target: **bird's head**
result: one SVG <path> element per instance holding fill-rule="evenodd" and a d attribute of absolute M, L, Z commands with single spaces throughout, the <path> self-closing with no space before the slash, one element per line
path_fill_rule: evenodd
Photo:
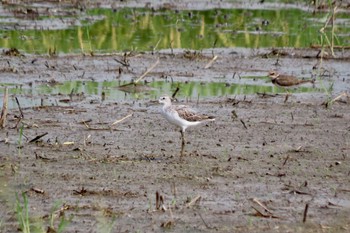
<path fill-rule="evenodd" d="M 172 103 L 171 102 L 171 98 L 168 96 L 161 96 L 159 99 L 159 103 L 168 104 Z"/>
<path fill-rule="evenodd" d="M 280 74 L 276 71 L 272 71 L 274 70 L 270 71 L 269 70 L 268 77 L 269 77 L 273 80 L 277 78 Z"/>

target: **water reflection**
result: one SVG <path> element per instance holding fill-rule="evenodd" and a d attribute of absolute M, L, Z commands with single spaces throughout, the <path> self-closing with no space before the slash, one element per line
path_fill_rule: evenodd
<path fill-rule="evenodd" d="M 22 107 L 57 105 L 68 105 L 85 101 L 93 103 L 110 102 L 115 102 L 124 100 L 147 99 L 156 99 L 163 94 L 171 94 L 179 87 L 178 97 L 183 98 L 190 98 L 195 99 L 203 97 L 220 97 L 246 94 L 267 93 L 276 93 L 285 92 L 283 89 L 275 87 L 266 79 L 260 79 L 254 84 L 251 83 L 255 81 L 248 80 L 246 83 L 237 84 L 233 83 L 213 82 L 208 83 L 198 82 L 174 82 L 158 81 L 144 84 L 136 89 L 130 88 L 128 92 L 122 91 L 119 87 L 127 83 L 116 81 L 106 81 L 102 82 L 88 81 L 70 81 L 53 85 L 49 84 L 45 84 L 28 86 L 16 86 L 8 84 L 2 84 L 9 88 L 9 108 L 16 108 L 15 96 L 19 99 Z M 300 87 L 291 92 L 314 92 L 318 90 L 308 87 Z M 2 106 L 4 88 L 0 88 L 0 106 Z"/>
<path fill-rule="evenodd" d="M 64 29 L 46 30 L 33 29 L 27 30 L 16 30 L 16 24 L 12 27 L 8 25 L 0 31 L 0 47 L 15 48 L 31 53 L 46 53 L 50 50 L 67 53 L 87 53 L 92 51 L 109 52 L 129 50 L 146 51 L 157 49 L 179 48 L 200 50 L 205 48 L 220 47 L 244 47 L 248 48 L 269 47 L 308 47 L 312 44 L 320 44 L 319 30 L 325 23 L 321 20 L 327 14 L 323 13 L 316 14 L 296 9 L 265 10 L 237 9 L 222 9 L 199 11 L 172 11 L 168 10 L 154 11 L 143 9 L 134 9 L 126 8 L 115 11 L 107 9 L 96 9 L 88 11 L 90 18 L 85 15 L 79 16 L 73 20 L 81 21 L 75 25 Z M 344 22 L 336 25 L 335 32 L 337 39 L 336 43 L 340 45 L 346 45 L 350 31 L 345 22 L 350 22 L 349 15 L 338 13 L 336 19 Z M 9 23 L 0 18 L 0 25 Z M 40 24 L 40 20 L 36 20 L 35 24 Z"/>

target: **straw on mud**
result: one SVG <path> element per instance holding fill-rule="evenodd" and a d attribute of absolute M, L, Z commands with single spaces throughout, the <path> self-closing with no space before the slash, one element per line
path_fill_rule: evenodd
<path fill-rule="evenodd" d="M 188 208 L 195 204 L 199 203 L 201 199 L 201 196 L 199 195 L 197 196 L 190 201 L 192 202 L 189 202 L 186 206 L 186 208 Z"/>
<path fill-rule="evenodd" d="M 112 126 L 119 123 L 132 116 L 134 114 L 132 113 L 131 113 L 126 116 L 118 120 L 117 120 L 113 123 L 110 125 Z"/>
<path fill-rule="evenodd" d="M 345 92 L 336 97 L 332 100 L 331 101 L 332 103 L 339 100 L 340 99 L 344 96 L 348 96 Z"/>
<path fill-rule="evenodd" d="M 64 142 L 63 145 L 74 145 L 74 142 L 72 141 L 66 141 L 68 142 Z"/>
<path fill-rule="evenodd" d="M 257 204 L 261 207 L 268 213 L 272 214 L 272 212 L 263 204 L 257 199 L 256 198 L 252 198 L 251 201 Z"/>
<path fill-rule="evenodd" d="M 147 70 L 147 71 L 136 80 L 133 82 L 136 83 L 138 82 L 142 79 L 150 72 L 158 65 L 160 60 L 159 61 L 159 57 L 156 62 L 148 69 Z"/>
<path fill-rule="evenodd" d="M 92 119 L 87 119 L 89 120 L 83 120 L 78 123 L 83 124 L 89 129 L 91 127 L 86 123 L 92 122 Z"/>
<path fill-rule="evenodd" d="M 4 128 L 6 125 L 7 112 L 8 104 L 8 89 L 9 88 L 5 87 L 4 91 L 3 106 L 0 117 L 0 128 Z"/>
<path fill-rule="evenodd" d="M 344 93 L 341 94 L 328 102 L 322 103 L 327 107 L 328 107 L 333 103 L 340 100 L 342 97 L 349 97 L 349 96 L 348 94 L 344 92 Z"/>
<path fill-rule="evenodd" d="M 298 146 L 295 150 L 294 148 L 294 152 L 300 152 L 302 148 L 302 146 Z"/>
<path fill-rule="evenodd" d="M 197 213 L 200 217 L 206 227 L 206 228 L 211 229 L 213 228 L 211 227 L 206 223 L 204 219 L 200 213 L 201 212 L 197 212 Z"/>
<path fill-rule="evenodd" d="M 281 166 L 285 166 L 289 158 L 289 154 L 284 161 L 283 165 Z"/>
<path fill-rule="evenodd" d="M 37 188 L 33 187 L 30 189 L 36 193 L 43 194 L 46 192 L 44 190 Z"/>
<path fill-rule="evenodd" d="M 84 121 L 83 123 L 87 129 L 90 129 L 90 126 Z"/>
<path fill-rule="evenodd" d="M 161 223 L 160 227 L 165 228 L 169 228 L 174 225 L 174 222 L 171 220 Z"/>
<path fill-rule="evenodd" d="M 218 56 L 216 55 L 215 55 L 210 62 L 208 62 L 204 68 L 205 69 L 207 69 L 211 67 L 215 60 L 217 60 Z"/>
<path fill-rule="evenodd" d="M 276 216 L 270 213 L 269 214 L 265 214 L 263 213 L 255 207 L 254 206 L 250 206 L 257 212 L 255 216 L 260 217 L 268 218 L 272 218 L 281 219 L 281 217 Z"/>
<path fill-rule="evenodd" d="M 137 83 L 142 79 L 157 66 L 159 62 L 159 57 L 156 62 L 144 73 L 137 79 L 136 80 L 126 84 L 122 85 L 119 86 L 119 88 L 127 87 L 128 86 L 132 85 L 136 86 Z"/>

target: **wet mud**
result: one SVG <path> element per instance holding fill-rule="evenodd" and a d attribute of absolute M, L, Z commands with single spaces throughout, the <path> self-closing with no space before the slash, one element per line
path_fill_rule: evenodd
<path fill-rule="evenodd" d="M 74 216 L 67 228 L 68 232 L 95 232 L 108 223 L 113 224 L 114 232 L 139 231 L 143 232 L 160 231 L 167 227 L 173 232 L 245 232 L 258 231 L 283 232 L 287 231 L 320 232 L 325 228 L 339 232 L 349 228 L 349 155 L 350 111 L 349 98 L 344 95 L 335 100 L 343 91 L 340 87 L 337 92 L 322 93 L 292 94 L 284 104 L 285 94 L 265 94 L 226 96 L 194 99 L 179 98 L 177 104 L 188 104 L 200 112 L 216 116 L 216 121 L 188 129 L 186 133 L 187 140 L 185 156 L 179 157 L 181 146 L 180 133 L 159 114 L 161 106 L 155 98 L 126 98 L 122 100 L 102 100 L 102 96 L 57 96 L 68 102 L 32 107 L 9 109 L 6 126 L 0 131 L 1 158 L 2 210 L 3 228 L 5 232 L 14 232 L 18 225 L 14 211 L 15 193 L 27 192 L 30 216 L 42 222 L 47 228 L 47 217 L 57 201 L 61 201 L 55 213 L 56 225 L 60 216 Z M 123 55 L 97 56 L 66 56 L 50 58 L 43 56 L 4 56 L 1 60 L 1 67 L 11 66 L 16 72 L 2 72 L 2 81 L 26 85 L 33 82 L 53 84 L 75 79 L 86 80 L 132 80 L 142 75 L 159 57 L 161 62 L 143 80 L 163 80 L 166 75 L 177 81 L 198 81 L 209 82 L 221 76 L 227 82 L 239 82 L 239 76 L 250 75 L 265 76 L 270 69 L 274 69 L 275 57 L 269 58 L 264 57 L 266 50 L 250 56 L 251 51 L 224 50 L 214 50 L 219 57 L 209 68 L 204 69 L 211 57 L 211 50 L 202 59 L 187 59 L 181 51 L 171 55 L 166 51 L 155 54 L 136 54 L 129 57 L 130 67 L 126 68 L 115 62 L 115 58 L 121 59 Z M 335 68 L 349 65 L 348 59 L 329 59 L 323 64 L 331 74 L 324 78 L 333 81 L 335 86 L 349 86 L 349 70 Z M 317 58 L 300 58 L 278 58 L 282 65 L 279 70 L 297 75 L 302 71 L 312 71 L 312 66 L 318 62 Z M 299 50 L 300 54 L 310 54 L 314 51 Z M 192 74 L 188 76 L 179 75 L 187 72 Z"/>

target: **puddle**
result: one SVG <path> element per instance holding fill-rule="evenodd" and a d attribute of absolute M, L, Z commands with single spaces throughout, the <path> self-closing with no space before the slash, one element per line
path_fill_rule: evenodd
<path fill-rule="evenodd" d="M 256 79 L 252 77 L 242 78 L 239 84 L 235 83 L 213 82 L 208 83 L 202 82 L 182 82 L 160 81 L 151 82 L 143 85 L 136 90 L 132 87 L 126 91 L 119 88 L 122 85 L 126 84 L 126 82 L 116 81 L 106 81 L 102 82 L 90 81 L 70 81 L 54 84 L 42 84 L 35 83 L 31 85 L 0 84 L 0 99 L 0 106 L 2 106 L 4 90 L 3 86 L 7 86 L 9 90 L 9 108 L 17 108 L 16 96 L 23 108 L 37 106 L 49 106 L 53 105 L 66 106 L 83 101 L 89 101 L 92 103 L 100 103 L 101 101 L 110 102 L 116 102 L 126 100 L 130 100 L 145 99 L 154 100 L 158 99 L 160 95 L 165 94 L 171 95 L 179 86 L 179 91 L 176 97 L 184 98 L 188 98 L 196 100 L 205 97 L 222 97 L 246 94 L 267 93 L 282 93 L 286 90 L 273 86 L 267 79 L 263 78 Z M 289 91 L 296 93 L 316 92 L 320 90 L 310 87 L 303 87 L 305 86 Z"/>
<path fill-rule="evenodd" d="M 168 10 L 154 11 L 147 9 L 139 9 L 125 8 L 116 10 L 106 9 L 95 9 L 84 12 L 78 12 L 73 16 L 39 16 L 34 19 L 20 18 L 10 9 L 4 8 L 10 16 L 0 17 L 0 48 L 15 48 L 26 53 L 37 53 L 41 54 L 55 51 L 59 53 L 76 53 L 128 51 L 134 50 L 139 51 L 148 51 L 173 48 L 193 49 L 197 50 L 216 47 L 241 47 L 250 48 L 273 47 L 308 47 L 312 44 L 321 44 L 319 30 L 324 25 L 327 13 L 314 13 L 296 9 L 220 9 L 197 11 L 182 11 Z M 350 27 L 350 16 L 345 13 L 338 13 L 335 22 L 336 45 L 345 45 L 349 43 Z"/>

